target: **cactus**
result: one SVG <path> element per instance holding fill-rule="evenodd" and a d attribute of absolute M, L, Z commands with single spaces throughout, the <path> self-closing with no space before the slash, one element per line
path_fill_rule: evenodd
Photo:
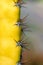
<path fill-rule="evenodd" d="M 0 0 L 0 65 L 18 65 L 20 61 L 21 49 L 22 49 L 20 45 L 19 46 L 20 42 L 19 42 L 21 39 L 21 26 L 19 25 L 20 21 L 20 9 L 19 0 Z"/>
<path fill-rule="evenodd" d="M 22 33 L 24 34 L 25 37 L 25 33 L 24 33 L 25 31 L 30 31 L 31 32 L 31 30 L 28 30 L 29 28 L 27 29 L 27 27 L 29 27 L 32 28 L 32 32 L 33 30 L 37 30 L 37 29 L 39 30 L 39 28 L 36 26 L 30 24 L 28 26 L 24 22 L 26 17 L 28 17 L 26 16 L 23 19 L 20 19 L 21 7 L 24 7 L 24 6 L 22 6 L 22 5 L 24 2 L 21 1 L 21 0 L 0 0 L 0 65 L 21 65 L 21 57 L 22 57 L 22 48 L 25 48 L 25 49 L 29 50 L 29 48 L 26 47 L 30 47 L 28 46 L 27 42 L 24 43 L 23 44 L 24 40 L 21 40 L 24 39 L 22 38 Z M 23 52 L 25 51 L 23 50 Z M 28 40 L 29 43 L 29 40 Z M 25 43 L 26 43 L 26 44 Z M 24 45 L 25 44 L 25 45 Z M 27 59 L 28 60 L 28 59 Z M 37 59 L 36 59 L 37 60 Z M 29 61 L 28 61 L 29 62 Z"/>

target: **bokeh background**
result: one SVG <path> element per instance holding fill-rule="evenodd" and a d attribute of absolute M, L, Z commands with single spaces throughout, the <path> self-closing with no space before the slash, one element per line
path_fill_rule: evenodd
<path fill-rule="evenodd" d="M 25 0 L 23 1 L 27 3 L 22 5 L 25 6 L 21 8 L 21 18 L 22 18 L 28 14 L 28 16 L 25 20 L 24 23 L 28 25 L 30 27 L 28 29 L 32 30 L 30 31 L 32 32 L 28 31 L 26 31 L 28 32 L 24 31 L 25 35 L 24 34 L 23 40 L 25 38 L 26 45 L 27 44 L 29 44 L 25 47 L 28 47 L 29 50 L 25 49 L 23 49 L 22 58 L 22 62 L 21 60 L 22 64 L 23 65 L 43 65 L 43 0 Z"/>

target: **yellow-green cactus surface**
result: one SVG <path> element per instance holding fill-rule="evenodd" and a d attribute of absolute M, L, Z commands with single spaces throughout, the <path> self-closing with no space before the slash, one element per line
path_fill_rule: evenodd
<path fill-rule="evenodd" d="M 15 25 L 19 21 L 20 18 L 20 9 L 19 6 L 15 6 L 16 4 L 15 2 L 18 2 L 18 0 L 0 0 L 0 65 L 16 65 L 17 63 L 20 60 L 20 52 L 21 52 L 21 47 L 20 46 L 17 46 L 17 44 L 16 41 L 18 42 L 21 39 L 21 27 L 18 26 L 18 25 Z M 16 41 L 15 40 L 16 40 Z"/>

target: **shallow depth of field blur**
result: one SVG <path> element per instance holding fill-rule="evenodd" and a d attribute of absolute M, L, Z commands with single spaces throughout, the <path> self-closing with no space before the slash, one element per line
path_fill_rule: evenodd
<path fill-rule="evenodd" d="M 26 4 L 24 4 L 24 9 L 22 6 L 21 11 L 21 18 L 22 18 L 28 14 L 29 15 L 26 19 L 24 23 L 26 23 L 30 28 L 31 32 L 27 31 L 29 32 L 24 32 L 25 34 L 24 38 L 28 38 L 24 40 L 29 44 L 28 48 L 30 49 L 28 50 L 24 49 L 23 53 L 22 54 L 22 61 L 23 65 L 43 65 L 43 0 L 25 0 Z"/>

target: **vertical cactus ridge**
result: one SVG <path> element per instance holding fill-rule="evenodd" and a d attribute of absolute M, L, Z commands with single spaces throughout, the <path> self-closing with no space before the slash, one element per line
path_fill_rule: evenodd
<path fill-rule="evenodd" d="M 22 19 L 20 19 L 20 15 L 21 9 L 22 6 L 21 6 L 23 2 L 20 0 L 0 0 L 0 65 L 19 65 L 21 62 L 20 63 L 21 57 L 22 48 L 26 48 L 25 47 L 22 43 L 23 43 L 21 39 L 22 33 L 23 31 L 24 33 L 24 29 L 23 26 L 25 26 L 25 29 L 27 25 L 23 24 L 23 23 L 24 20 L 27 16 Z"/>
<path fill-rule="evenodd" d="M 15 4 L 18 3 L 18 0 L 13 0 L 15 1 L 9 0 L 0 0 L 0 65 L 16 65 L 20 60 L 21 48 L 22 47 L 18 45 L 17 47 L 17 45 L 19 40 L 21 40 L 21 26 L 18 26 L 18 21 L 19 23 L 20 17 L 20 9 L 19 5 Z M 15 25 L 16 23 L 17 25 Z M 16 41 L 17 41 L 17 42 L 16 43 Z"/>

